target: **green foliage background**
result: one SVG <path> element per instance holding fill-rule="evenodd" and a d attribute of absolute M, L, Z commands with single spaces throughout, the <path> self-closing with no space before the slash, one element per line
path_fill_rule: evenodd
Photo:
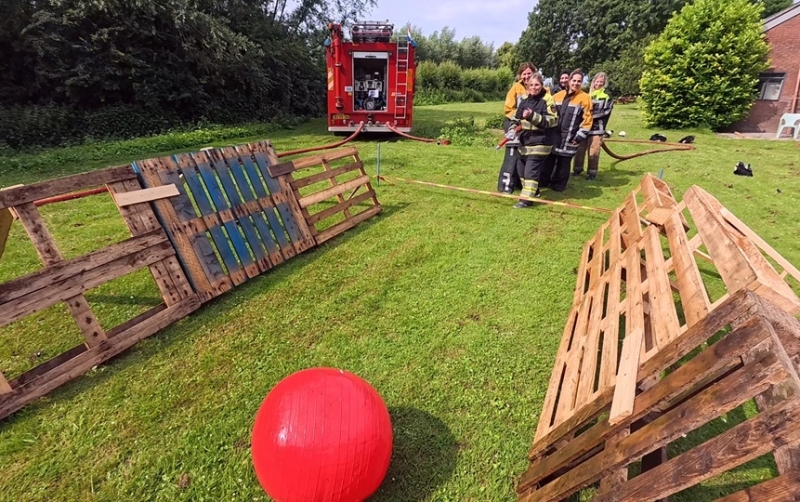
<path fill-rule="evenodd" d="M 728 126 L 745 117 L 755 99 L 755 91 L 759 73 L 768 67 L 767 59 L 769 48 L 762 33 L 761 24 L 762 5 L 745 0 L 730 0 L 726 2 L 711 0 L 696 0 L 693 4 L 685 6 L 668 24 L 663 32 L 645 51 L 645 69 L 640 83 L 643 102 L 643 117 L 647 124 L 673 128 L 707 126 L 715 130 Z"/>

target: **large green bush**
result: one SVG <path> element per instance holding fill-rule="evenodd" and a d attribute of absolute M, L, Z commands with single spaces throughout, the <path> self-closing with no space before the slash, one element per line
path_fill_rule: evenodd
<path fill-rule="evenodd" d="M 672 128 L 704 126 L 719 130 L 745 117 L 754 101 L 758 75 L 767 68 L 768 46 L 761 31 L 761 13 L 764 6 L 745 0 L 698 0 L 686 6 L 670 20 L 663 32 L 645 51 L 645 69 L 640 83 L 645 121 L 650 125 Z"/>
<path fill-rule="evenodd" d="M 424 61 L 417 64 L 415 85 L 416 91 L 414 100 L 417 105 L 431 105 L 455 102 L 479 102 L 502 99 L 513 82 L 514 74 L 506 68 L 495 69 L 487 68 L 477 68 L 464 70 L 455 63 L 448 61 L 438 64 L 428 61 Z"/>
<path fill-rule="evenodd" d="M 654 35 L 633 43 L 622 52 L 617 59 L 604 62 L 592 69 L 591 73 L 592 77 L 602 70 L 608 76 L 606 88 L 613 97 L 640 95 L 639 83 L 643 73 L 644 65 L 644 52 L 648 45 L 655 39 Z"/>

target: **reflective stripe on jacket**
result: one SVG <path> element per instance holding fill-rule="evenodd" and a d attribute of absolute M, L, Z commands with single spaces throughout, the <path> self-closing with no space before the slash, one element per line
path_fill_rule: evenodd
<path fill-rule="evenodd" d="M 567 91 L 561 91 L 553 97 L 558 115 L 558 124 L 554 138 L 554 146 L 553 151 L 556 155 L 570 157 L 574 156 L 577 152 L 578 144 L 586 139 L 592 126 L 592 103 L 590 95 L 580 90 L 569 96 L 568 103 L 564 102 L 567 97 Z"/>
<path fill-rule="evenodd" d="M 604 88 L 590 92 L 590 96 L 592 103 L 592 112 L 593 120 L 591 129 L 588 135 L 603 135 L 607 128 L 613 107 L 613 101 L 610 96 L 606 93 Z"/>

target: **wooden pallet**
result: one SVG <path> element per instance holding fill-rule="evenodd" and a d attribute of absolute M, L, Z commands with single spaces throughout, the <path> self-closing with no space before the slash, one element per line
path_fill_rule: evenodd
<path fill-rule="evenodd" d="M 176 259 L 172 245 L 147 204 L 142 203 L 125 206 L 124 218 L 136 221 L 137 230 L 132 238 L 76 258 L 65 260 L 34 203 L 38 200 L 101 184 L 107 184 L 135 199 L 143 191 L 131 166 L 123 166 L 0 191 L 0 210 L 12 209 L 24 227 L 44 265 L 43 269 L 0 285 L 0 327 L 64 301 L 83 335 L 83 343 L 11 380 L 0 374 L 0 420 L 53 389 L 69 381 L 199 307 L 200 301 L 189 285 Z M 86 291 L 145 267 L 149 268 L 164 300 L 163 304 L 108 331 L 102 328 L 84 295 Z"/>
<path fill-rule="evenodd" d="M 285 179 L 271 176 L 268 171 L 278 160 L 268 141 L 247 146 L 224 148 L 141 161 L 135 163 L 146 186 L 151 189 L 175 184 L 179 193 L 171 197 L 154 201 L 155 209 L 186 267 L 189 278 L 202 299 L 206 301 L 266 271 L 287 259 L 314 246 L 315 242 L 292 191 Z"/>
<path fill-rule="evenodd" d="M 707 320 L 741 290 L 749 289 L 792 316 L 800 312 L 800 300 L 783 280 L 787 274 L 800 280 L 799 272 L 706 192 L 696 186 L 687 191 L 682 202 L 678 204 L 664 183 L 648 174 L 583 249 L 572 308 L 563 335 L 530 456 L 533 465 L 520 482 L 519 491 L 524 500 L 550 500 L 550 478 L 562 471 L 571 472 L 582 462 L 627 441 L 633 423 L 656 410 L 648 408 L 643 416 L 635 414 L 642 394 L 661 385 L 660 373 L 717 332 L 708 330 Z M 594 424 L 604 424 L 610 432 L 595 442 L 575 456 L 552 454 L 573 444 L 576 434 Z M 610 473 L 558 492 L 553 501 L 603 478 L 602 494 L 627 478 L 627 465 L 643 457 L 634 455 Z M 713 265 L 727 291 L 712 302 L 709 296 L 711 274 L 701 272 L 697 257 Z M 648 444 L 646 464 L 656 464 L 664 459 L 663 444 Z M 779 273 L 765 256 L 769 257 L 783 272 Z M 715 376 L 707 375 L 704 385 Z"/>
<path fill-rule="evenodd" d="M 281 165 L 271 167 L 270 172 L 274 177 L 286 178 L 301 208 L 301 212 L 311 231 L 316 243 L 320 244 L 353 227 L 359 223 L 379 213 L 382 209 L 359 156 L 356 148 L 345 148 L 318 155 L 304 157 Z"/>

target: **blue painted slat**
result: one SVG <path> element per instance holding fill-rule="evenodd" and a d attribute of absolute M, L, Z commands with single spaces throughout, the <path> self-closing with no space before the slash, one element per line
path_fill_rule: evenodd
<path fill-rule="evenodd" d="M 235 157 L 227 157 L 225 160 L 229 167 L 232 174 L 238 185 L 243 197 L 248 201 L 258 201 L 252 190 L 247 176 L 239 163 L 239 159 Z M 269 226 L 264 217 L 263 211 L 251 215 L 262 241 L 270 254 L 278 252 L 279 250 L 272 236 Z"/>
<path fill-rule="evenodd" d="M 209 194 L 218 212 L 230 208 L 215 177 L 214 172 L 208 163 L 201 159 L 193 156 Z M 254 264 L 253 260 L 239 230 L 238 225 L 233 221 L 223 221 L 223 225 L 227 231 L 229 240 L 232 244 L 244 268 Z"/>
<path fill-rule="evenodd" d="M 201 180 L 193 168 L 181 170 L 202 215 L 207 216 L 215 213 L 214 209 L 207 197 Z M 209 228 L 209 232 L 227 269 L 229 274 L 233 271 L 237 271 L 241 269 L 228 240 L 220 226 L 214 226 Z"/>
<path fill-rule="evenodd" d="M 243 201 L 231 176 L 232 169 L 221 159 L 214 159 L 213 164 L 219 178 L 232 206 L 242 205 Z M 237 217 L 237 221 L 243 232 L 251 249 L 257 260 L 266 260 L 263 245 L 249 217 Z"/>
<path fill-rule="evenodd" d="M 247 173 L 256 192 L 259 197 L 270 197 L 262 183 L 262 178 L 258 173 L 258 171 L 250 158 L 244 155 L 241 158 Z M 270 209 L 265 212 L 270 225 L 277 240 L 281 247 L 285 249 L 291 246 L 286 237 L 283 226 L 275 214 L 274 210 Z"/>
<path fill-rule="evenodd" d="M 300 242 L 302 239 L 298 228 L 294 218 L 293 214 L 287 204 L 282 202 L 276 206 L 283 221 L 285 227 L 293 242 Z M 276 180 L 270 176 L 267 168 L 271 164 L 268 158 L 262 152 L 254 152 L 254 156 L 270 192 L 275 193 L 280 192 L 280 186 Z"/>

